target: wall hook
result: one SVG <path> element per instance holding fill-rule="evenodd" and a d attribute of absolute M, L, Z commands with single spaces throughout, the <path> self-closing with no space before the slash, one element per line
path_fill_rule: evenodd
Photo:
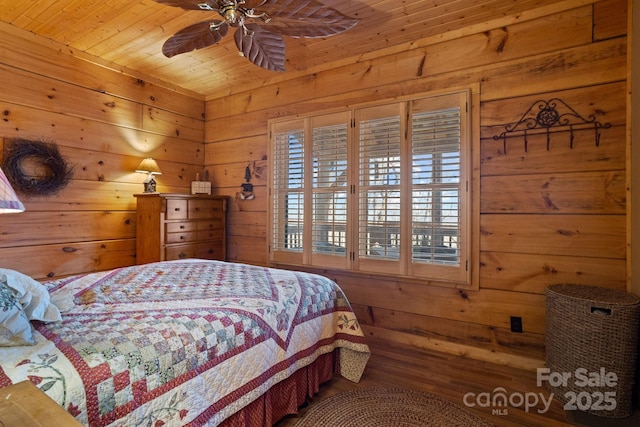
<path fill-rule="evenodd" d="M 523 136 L 525 153 L 528 149 L 528 135 L 546 134 L 546 140 L 547 152 L 550 148 L 551 134 L 569 132 L 570 136 L 570 148 L 573 149 L 574 137 L 574 131 L 593 128 L 595 132 L 595 145 L 599 146 L 601 133 L 600 129 L 606 129 L 611 127 L 610 123 L 602 123 L 596 120 L 595 116 L 591 115 L 586 118 L 582 116 L 564 101 L 558 98 L 553 98 L 547 101 L 541 99 L 533 103 L 516 123 L 505 125 L 505 131 L 498 135 L 493 136 L 493 140 L 502 140 L 505 154 L 507 153 L 507 138 Z"/>

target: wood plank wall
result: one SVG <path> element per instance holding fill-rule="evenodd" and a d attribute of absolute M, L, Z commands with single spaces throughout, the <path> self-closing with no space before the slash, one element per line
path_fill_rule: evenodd
<path fill-rule="evenodd" d="M 266 265 L 267 191 L 267 119 L 276 117 L 313 112 L 414 93 L 478 84 L 476 99 L 480 109 L 480 162 L 478 207 L 479 291 L 466 291 L 324 270 L 344 288 L 371 339 L 412 344 L 525 368 L 539 367 L 544 359 L 545 288 L 552 283 L 582 283 L 626 290 L 625 167 L 627 0 L 605 0 L 593 3 L 576 0 L 533 11 L 527 15 L 496 20 L 493 27 L 456 32 L 437 40 L 418 40 L 410 48 L 385 51 L 357 62 L 255 90 L 206 101 L 205 166 L 211 170 L 215 192 L 233 197 L 229 212 L 228 253 L 231 260 Z M 517 122 L 534 102 L 560 98 L 582 115 L 609 124 L 596 147 L 594 131 L 577 131 L 571 144 L 569 133 L 554 134 L 547 150 L 546 137 L 529 137 L 526 149 L 522 138 L 511 138 L 505 143 L 493 139 L 507 124 Z M 254 200 L 236 200 L 247 164 L 252 169 L 256 196 Z M 510 316 L 521 316 L 524 333 L 510 332 Z"/>
<path fill-rule="evenodd" d="M 190 183 L 204 166 L 204 97 L 142 79 L 137 76 L 94 64 L 65 48 L 0 22 L 0 81 L 4 82 L 0 94 L 0 159 L 4 158 L 4 146 L 14 139 L 44 140 L 55 142 L 74 170 L 72 182 L 57 195 L 46 197 L 21 197 L 27 211 L 19 214 L 0 215 L 0 266 L 15 269 L 38 279 L 106 269 L 135 264 L 136 203 L 133 194 L 142 192 L 145 176 L 134 172 L 142 158 L 150 156 L 157 160 L 163 174 L 157 178 L 159 192 L 190 192 Z"/>

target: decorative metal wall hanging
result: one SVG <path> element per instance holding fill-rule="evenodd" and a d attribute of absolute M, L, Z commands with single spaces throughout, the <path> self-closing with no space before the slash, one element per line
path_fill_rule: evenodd
<path fill-rule="evenodd" d="M 66 160 L 61 154 L 56 144 L 51 142 L 36 140 L 15 139 L 7 145 L 5 153 L 2 168 L 16 191 L 29 196 L 47 196 L 56 194 L 71 181 L 73 174 L 73 168 L 68 165 Z M 29 174 L 25 168 L 25 161 L 33 162 L 38 171 L 38 175 Z"/>
<path fill-rule="evenodd" d="M 508 138 L 519 136 L 524 137 L 524 148 L 526 153 L 528 149 L 528 136 L 542 134 L 546 134 L 546 146 L 549 151 L 552 133 L 561 133 L 570 132 L 570 148 L 573 148 L 574 136 L 574 131 L 594 128 L 595 145 L 599 147 L 600 139 L 600 129 L 612 127 L 610 123 L 601 123 L 597 121 L 594 115 L 584 118 L 564 101 L 558 98 L 553 98 L 547 101 L 541 100 L 534 102 L 516 123 L 505 125 L 505 131 L 498 135 L 493 136 L 493 140 L 503 140 L 505 155 L 507 151 L 506 144 Z"/>
<path fill-rule="evenodd" d="M 247 182 L 241 184 L 242 191 L 237 193 L 237 198 L 241 200 L 251 200 L 255 198 L 255 195 L 253 191 L 253 184 L 250 183 L 251 178 L 251 174 L 250 165 L 245 168 L 245 181 Z"/>

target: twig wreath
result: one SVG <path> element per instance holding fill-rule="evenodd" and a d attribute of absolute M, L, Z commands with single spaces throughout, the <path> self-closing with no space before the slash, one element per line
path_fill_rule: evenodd
<path fill-rule="evenodd" d="M 36 140 L 14 139 L 6 148 L 2 169 L 16 191 L 29 196 L 46 196 L 56 194 L 69 183 L 73 175 L 73 168 L 68 165 L 66 160 L 61 154 L 55 142 Z M 37 175 L 26 172 L 25 167 L 27 162 L 37 170 Z"/>

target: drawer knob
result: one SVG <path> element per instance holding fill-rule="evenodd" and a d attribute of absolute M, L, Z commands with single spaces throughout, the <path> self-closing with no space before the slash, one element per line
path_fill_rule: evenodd
<path fill-rule="evenodd" d="M 187 255 L 183 252 L 182 252 L 177 256 L 181 259 L 185 259 Z"/>
<path fill-rule="evenodd" d="M 174 209 L 177 213 L 178 212 L 180 211 L 180 207 L 179 209 L 178 207 Z"/>
<path fill-rule="evenodd" d="M 180 228 L 181 229 L 185 229 L 185 226 L 184 225 L 180 225 L 179 229 Z"/>

